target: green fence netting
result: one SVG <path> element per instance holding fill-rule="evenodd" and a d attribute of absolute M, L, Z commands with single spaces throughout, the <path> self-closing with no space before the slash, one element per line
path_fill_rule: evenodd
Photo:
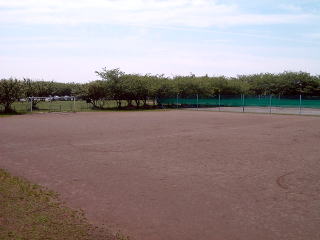
<path fill-rule="evenodd" d="M 158 103 L 161 105 L 175 106 L 182 107 L 216 107 L 220 106 L 223 107 L 240 107 L 244 106 L 251 107 L 267 107 L 271 106 L 276 107 L 286 107 L 297 108 L 301 107 L 306 108 L 320 108 L 320 97 L 306 97 L 302 96 L 300 100 L 300 96 L 287 97 L 275 96 L 246 96 L 240 95 L 238 96 L 217 96 L 210 98 L 196 97 L 183 98 L 179 97 L 171 98 L 162 98 L 158 99 Z"/>

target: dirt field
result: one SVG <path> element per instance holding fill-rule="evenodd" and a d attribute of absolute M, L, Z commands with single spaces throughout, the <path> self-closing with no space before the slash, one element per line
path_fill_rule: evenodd
<path fill-rule="evenodd" d="M 0 118 L 0 168 L 8 169 L 12 174 L 20 176 L 59 192 L 69 206 L 84 209 L 88 217 L 93 223 L 107 226 L 115 231 L 120 230 L 138 240 L 320 240 L 320 117 L 230 113 L 198 111 L 157 111 L 155 112 L 115 112 L 101 113 L 39 114 Z"/>

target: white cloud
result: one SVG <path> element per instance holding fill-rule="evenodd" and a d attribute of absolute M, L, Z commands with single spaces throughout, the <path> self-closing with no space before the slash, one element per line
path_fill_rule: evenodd
<path fill-rule="evenodd" d="M 319 58 L 316 54 L 319 50 L 318 43 L 319 33 L 306 32 L 299 27 L 293 32 L 286 26 L 282 27 L 283 33 L 264 28 L 213 29 L 208 27 L 220 27 L 275 24 L 284 23 L 293 24 L 306 22 L 308 26 L 320 21 L 320 17 L 311 14 L 283 11 L 287 14 L 255 14 L 234 4 L 221 4 L 221 1 L 208 0 L 69 0 L 0 0 L 0 26 L 12 23 L 23 24 L 63 24 L 45 31 L 41 28 L 25 28 L 19 33 L 20 26 L 7 33 L 3 32 L 0 41 L 0 77 L 8 77 L 12 76 L 51 79 L 59 81 L 90 81 L 96 78 L 94 71 L 106 66 L 110 68 L 119 67 L 126 72 L 180 74 L 188 74 L 192 72 L 199 74 L 219 74 L 232 75 L 257 72 L 280 72 L 286 70 L 303 70 L 313 73 L 317 73 L 320 63 Z M 92 36 L 86 32 L 86 27 L 65 28 L 61 25 L 75 24 L 80 26 L 86 23 L 96 24 Z M 113 30 L 117 28 L 109 25 L 138 26 L 133 28 L 122 28 L 121 34 Z M 29 34 L 25 29 L 32 29 Z M 309 26 L 306 31 L 312 31 Z M 123 29 L 130 29 L 124 33 Z"/>
<path fill-rule="evenodd" d="M 0 0 L 0 8 L 2 7 L 0 18 L 0 23 L 51 24 L 74 24 L 91 23 L 158 26 L 204 27 L 217 26 L 221 27 L 239 25 L 253 25 L 266 24 L 289 23 L 298 23 L 316 19 L 320 20 L 318 16 L 303 14 L 252 14 L 242 12 L 239 7 L 233 4 L 222 4 L 212 0 L 67 0 L 20 0 Z"/>
<path fill-rule="evenodd" d="M 315 33 L 304 34 L 303 36 L 305 39 L 317 41 L 319 44 L 320 36 L 320 32 L 313 32 Z"/>
<path fill-rule="evenodd" d="M 279 4 L 279 8 L 286 11 L 299 12 L 303 11 L 303 8 L 300 6 L 292 4 Z"/>

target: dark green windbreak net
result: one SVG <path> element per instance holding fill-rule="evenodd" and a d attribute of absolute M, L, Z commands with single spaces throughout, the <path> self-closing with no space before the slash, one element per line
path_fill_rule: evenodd
<path fill-rule="evenodd" d="M 301 107 L 308 108 L 320 108 L 320 97 L 301 97 L 300 101 L 300 96 L 290 97 L 268 96 L 242 96 L 218 96 L 211 98 L 203 98 L 199 97 L 183 98 L 175 97 L 177 98 L 162 98 L 157 100 L 160 105 L 172 105 L 190 107 L 219 107 L 217 106 L 226 107 L 240 107 L 244 106 L 253 107 L 267 107 L 271 106 L 276 107 L 288 107 L 297 108 Z"/>

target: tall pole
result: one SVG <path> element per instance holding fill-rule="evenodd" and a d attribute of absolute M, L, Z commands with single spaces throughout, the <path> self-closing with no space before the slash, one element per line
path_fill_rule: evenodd
<path fill-rule="evenodd" d="M 219 106 L 219 112 L 221 109 L 220 110 L 221 102 L 221 95 L 219 93 L 219 98 L 218 102 Z"/>
<path fill-rule="evenodd" d="M 272 96 L 270 93 L 269 107 L 269 114 L 273 113 L 272 112 Z"/>
<path fill-rule="evenodd" d="M 32 96 L 30 99 L 30 112 L 32 112 L 33 108 L 32 110 L 33 98 Z"/>
<path fill-rule="evenodd" d="M 197 93 L 197 110 L 199 110 L 199 98 Z"/>
<path fill-rule="evenodd" d="M 300 94 L 299 108 L 299 114 L 303 113 L 302 112 L 302 95 Z"/>
<path fill-rule="evenodd" d="M 75 107 L 75 95 L 73 98 L 73 111 L 76 112 Z"/>
<path fill-rule="evenodd" d="M 242 109 L 244 113 L 244 102 L 245 104 L 244 99 L 244 94 L 242 94 Z"/>
<path fill-rule="evenodd" d="M 179 92 L 177 95 L 176 106 L 177 110 L 178 108 L 178 100 Z"/>

